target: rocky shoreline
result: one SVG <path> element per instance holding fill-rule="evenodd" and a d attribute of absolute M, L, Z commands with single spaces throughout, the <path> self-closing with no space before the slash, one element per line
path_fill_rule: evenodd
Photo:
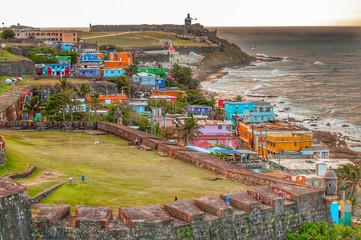
<path fill-rule="evenodd" d="M 322 131 L 310 129 L 312 130 L 316 139 L 327 146 L 329 149 L 331 158 L 343 159 L 347 159 L 361 166 L 361 152 L 357 152 L 350 149 L 347 143 L 350 139 L 338 132 L 326 131 Z M 228 74 L 224 69 L 224 67 L 220 67 L 207 70 L 203 73 L 201 78 L 197 78 L 203 81 L 212 82 L 216 81 L 220 79 Z M 222 94 L 205 89 L 201 86 L 200 91 L 206 96 L 215 96 L 217 100 L 218 98 L 233 100 L 237 95 L 231 93 L 227 94 L 222 93 Z M 241 96 L 246 100 L 255 100 L 276 98 L 276 95 L 271 95 L 255 94 L 249 93 L 245 96 Z M 280 57 L 257 56 L 253 58 L 256 59 L 257 63 L 264 61 L 282 61 L 284 58 Z M 287 121 L 292 124 L 303 122 L 293 118 L 288 118 L 286 119 L 282 119 L 283 121 Z M 229 67 L 232 68 L 237 68 L 244 67 L 254 64 L 252 63 L 248 64 Z M 291 108 L 287 109 L 279 110 L 279 112 L 286 112 L 291 111 Z M 344 125 L 343 127 L 349 127 Z M 312 123 L 316 124 L 317 127 L 317 123 Z"/>

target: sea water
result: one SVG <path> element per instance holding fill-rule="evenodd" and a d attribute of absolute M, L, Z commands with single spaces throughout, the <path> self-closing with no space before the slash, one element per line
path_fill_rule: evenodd
<path fill-rule="evenodd" d="M 217 28 L 218 36 L 238 45 L 244 51 L 251 55 L 281 56 L 283 61 L 256 63 L 243 68 L 227 68 L 223 69 L 229 74 L 215 81 L 202 83 L 202 87 L 208 90 L 217 92 L 239 94 L 245 96 L 267 96 L 271 95 L 276 97 L 264 99 L 275 104 L 278 118 L 293 117 L 300 120 L 299 124 L 311 129 L 338 132 L 355 140 L 348 145 L 354 150 L 361 151 L 360 143 L 361 137 L 361 28 L 357 27 L 300 27 L 294 28 L 283 27 L 279 28 Z M 302 121 L 311 117 L 318 117 L 322 120 L 316 122 Z"/>

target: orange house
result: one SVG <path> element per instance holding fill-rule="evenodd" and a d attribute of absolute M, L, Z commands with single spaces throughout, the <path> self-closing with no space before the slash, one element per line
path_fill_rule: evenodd
<path fill-rule="evenodd" d="M 119 62 L 120 64 L 121 65 L 115 67 L 119 68 L 117 67 L 126 68 L 133 64 L 132 53 L 130 52 L 109 52 L 109 62 Z M 106 65 L 105 67 L 107 67 Z"/>
<path fill-rule="evenodd" d="M 110 96 L 112 95 L 103 95 L 98 97 L 99 101 L 99 102 L 103 104 L 116 104 L 120 102 L 121 102 L 125 103 L 127 99 L 128 98 L 124 95 Z M 87 100 L 88 102 L 92 102 L 91 96 L 88 96 Z"/>
<path fill-rule="evenodd" d="M 152 95 L 156 95 L 155 96 L 159 95 L 163 95 L 177 97 L 178 99 L 182 99 L 185 94 L 185 92 L 180 90 L 172 89 L 162 89 L 160 90 L 154 90 L 152 91 Z"/>
<path fill-rule="evenodd" d="M 270 155 L 276 155 L 281 153 L 285 151 L 295 151 L 299 152 L 303 148 L 310 148 L 312 144 L 313 135 L 311 131 L 305 131 L 304 129 L 294 126 L 289 127 L 289 126 L 277 123 L 270 123 L 248 124 L 240 122 L 237 122 L 237 126 L 238 134 L 239 138 L 252 150 L 257 151 L 259 156 L 266 158 Z"/>

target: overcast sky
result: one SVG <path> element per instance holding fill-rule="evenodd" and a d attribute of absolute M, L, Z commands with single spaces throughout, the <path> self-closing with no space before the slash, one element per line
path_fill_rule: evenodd
<path fill-rule="evenodd" d="M 38 27 L 87 27 L 90 23 L 94 25 L 99 24 L 162 24 L 166 23 L 177 24 L 183 24 L 187 12 L 200 23 L 206 26 L 298 26 L 353 25 L 361 26 L 361 0 L 234 0 L 183 0 L 179 1 L 175 0 L 132 0 L 128 1 L 120 0 L 87 1 L 83 0 L 65 0 L 57 1 L 35 0 L 1 0 L 1 7 L 0 22 L 8 26 L 19 23 L 23 25 Z"/>

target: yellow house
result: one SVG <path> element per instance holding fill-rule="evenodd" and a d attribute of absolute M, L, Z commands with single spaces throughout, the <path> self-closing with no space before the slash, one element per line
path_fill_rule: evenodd
<path fill-rule="evenodd" d="M 307 131 L 297 126 L 291 126 L 280 123 L 268 123 L 250 124 L 239 122 L 237 127 L 238 133 L 239 138 L 252 150 L 256 151 L 262 157 L 266 159 L 271 155 L 281 154 L 286 151 L 295 151 L 299 152 L 303 148 L 310 148 L 312 144 L 313 135 L 311 131 Z"/>

